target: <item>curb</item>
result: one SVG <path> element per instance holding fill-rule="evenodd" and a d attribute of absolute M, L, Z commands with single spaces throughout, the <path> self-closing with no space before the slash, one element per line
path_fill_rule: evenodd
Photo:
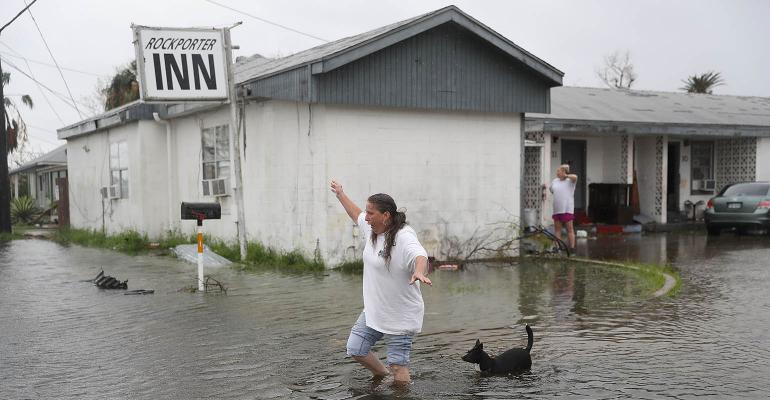
<path fill-rule="evenodd" d="M 676 278 L 670 274 L 662 271 L 656 271 L 665 278 L 664 285 L 652 294 L 652 298 L 656 298 L 665 295 L 671 291 L 676 286 Z M 608 266 L 630 269 L 635 270 L 641 270 L 638 267 L 615 262 L 577 258 L 570 258 L 567 260 L 588 264 Z"/>

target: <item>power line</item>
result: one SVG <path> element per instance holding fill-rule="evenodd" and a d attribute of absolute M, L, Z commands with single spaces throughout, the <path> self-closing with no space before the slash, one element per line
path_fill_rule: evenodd
<path fill-rule="evenodd" d="M 39 130 L 46 131 L 52 133 L 57 133 L 57 132 L 48 128 L 41 127 L 39 126 L 27 124 L 27 126 L 32 127 Z"/>
<path fill-rule="evenodd" d="M 38 83 L 37 85 L 38 89 L 45 100 L 62 125 L 64 124 L 64 123 L 61 117 L 53 106 L 43 90 L 42 89 Z M 32 70 L 28 62 L 24 59 L 26 66 L 30 73 L 30 75 L 34 77 Z"/>
<path fill-rule="evenodd" d="M 255 19 L 268 24 L 296 33 L 324 42 L 329 42 L 329 40 L 325 39 L 294 29 L 290 27 L 273 22 L 265 19 L 225 5 L 216 2 L 212 0 L 203 0 L 209 3 L 219 6 Z"/>
<path fill-rule="evenodd" d="M 20 11 L 16 16 L 7 23 L 0 28 L 0 33 L 7 27 L 17 19 L 34 4 L 37 0 L 33 0 L 30 4 L 27 4 L 25 8 Z M 26 5 L 26 0 L 25 3 Z"/>
<path fill-rule="evenodd" d="M 55 68 L 56 66 L 52 64 L 36 60 L 30 59 L 20 55 L 18 52 L 13 52 L 17 54 L 13 54 L 6 52 L 0 52 L 0 54 L 21 59 L 31 63 L 42 65 Z M 108 75 L 101 74 L 65 67 L 61 67 L 62 70 L 66 70 L 72 72 L 98 77 L 108 77 Z M 6 43 L 0 42 L 4 46 L 12 50 Z"/>
<path fill-rule="evenodd" d="M 27 13 L 28 12 L 47 50 L 58 70 L 66 88 L 70 98 L 73 104 L 81 119 L 85 118 L 78 108 L 68 84 L 59 65 L 46 41 L 44 36 L 31 11 L 32 10 L 27 9 Z M 25 5 L 27 1 L 25 0 Z"/>
<path fill-rule="evenodd" d="M 55 141 L 33 134 L 33 132 L 27 131 L 28 134 L 30 138 L 35 138 L 33 139 L 41 141 L 54 145 L 59 145 L 62 143 L 53 142 Z M 40 129 L 29 125 L 26 126 L 38 129 Z"/>
<path fill-rule="evenodd" d="M 0 60 L 6 63 L 12 68 L 19 72 L 48 91 L 56 96 L 62 101 L 66 104 L 73 108 L 77 110 L 74 104 L 69 101 L 66 96 L 62 94 L 51 89 L 47 86 L 37 80 L 18 67 L 7 59 L 0 56 Z"/>

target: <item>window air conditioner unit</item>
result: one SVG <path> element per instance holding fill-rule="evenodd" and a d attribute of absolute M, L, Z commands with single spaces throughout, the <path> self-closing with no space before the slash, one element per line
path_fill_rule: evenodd
<path fill-rule="evenodd" d="M 713 179 L 704 179 L 700 181 L 701 186 L 701 190 L 706 190 L 711 191 L 715 190 L 715 180 Z"/>
<path fill-rule="evenodd" d="M 109 186 L 108 194 L 108 198 L 111 199 L 117 199 L 121 197 L 121 192 L 120 185 L 116 184 L 117 185 L 113 185 Z"/>
<path fill-rule="evenodd" d="M 203 195 L 206 196 L 216 196 L 214 197 L 228 196 L 228 189 L 227 178 L 221 178 L 217 179 L 203 180 L 202 183 Z"/>

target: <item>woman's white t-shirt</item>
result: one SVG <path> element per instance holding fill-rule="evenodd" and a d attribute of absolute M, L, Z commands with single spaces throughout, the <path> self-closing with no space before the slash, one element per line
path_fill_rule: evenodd
<path fill-rule="evenodd" d="M 365 220 L 365 212 L 361 212 L 357 221 L 365 246 L 363 253 L 364 272 L 363 277 L 363 289 L 364 309 L 367 326 L 382 333 L 398 335 L 412 335 L 421 332 L 424 313 L 424 305 L 418 280 L 410 286 L 409 282 L 414 271 L 416 256 L 427 257 L 427 253 L 419 242 L 415 231 L 407 224 L 396 235 L 395 243 L 391 250 L 391 262 L 386 266 L 384 258 L 380 255 L 384 248 L 385 234 L 378 235 L 375 245 L 371 241 L 371 227 Z"/>
<path fill-rule="evenodd" d="M 558 214 L 567 213 L 574 214 L 574 194 L 577 183 L 568 178 L 563 179 L 555 178 L 552 182 L 550 190 L 553 194 L 553 215 Z"/>

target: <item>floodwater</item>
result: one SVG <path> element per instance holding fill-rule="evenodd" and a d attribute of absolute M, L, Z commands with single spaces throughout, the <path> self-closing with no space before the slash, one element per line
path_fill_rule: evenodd
<path fill-rule="evenodd" d="M 413 383 L 406 388 L 395 388 L 387 382 L 373 382 L 366 372 L 344 355 L 347 335 L 361 308 L 361 276 L 336 273 L 288 273 L 275 270 L 241 271 L 230 267 L 208 271 L 230 288 L 226 295 L 188 293 L 179 289 L 195 284 L 196 266 L 168 257 L 130 256 L 104 250 L 62 246 L 45 240 L 21 240 L 0 244 L 0 398 L 74 398 L 189 399 L 196 398 L 381 399 L 630 398 L 767 398 L 770 394 L 770 295 L 769 238 L 722 235 L 716 240 L 693 234 L 608 238 L 579 244 L 579 251 L 607 258 L 636 258 L 645 261 L 670 261 L 681 274 L 684 285 L 678 297 L 647 298 L 635 276 L 617 269 L 554 261 L 507 266 L 472 265 L 461 271 L 436 271 L 432 276 L 434 287 L 423 286 L 426 308 L 424 330 L 415 341 L 411 364 Z M 519 376 L 483 376 L 459 358 L 480 338 L 489 352 L 497 353 L 526 343 L 525 322 L 535 330 L 532 370 Z M 122 291 L 101 290 L 82 280 L 94 277 L 102 267 L 107 274 L 128 282 L 129 289 L 155 289 L 154 295 L 125 296 Z"/>

